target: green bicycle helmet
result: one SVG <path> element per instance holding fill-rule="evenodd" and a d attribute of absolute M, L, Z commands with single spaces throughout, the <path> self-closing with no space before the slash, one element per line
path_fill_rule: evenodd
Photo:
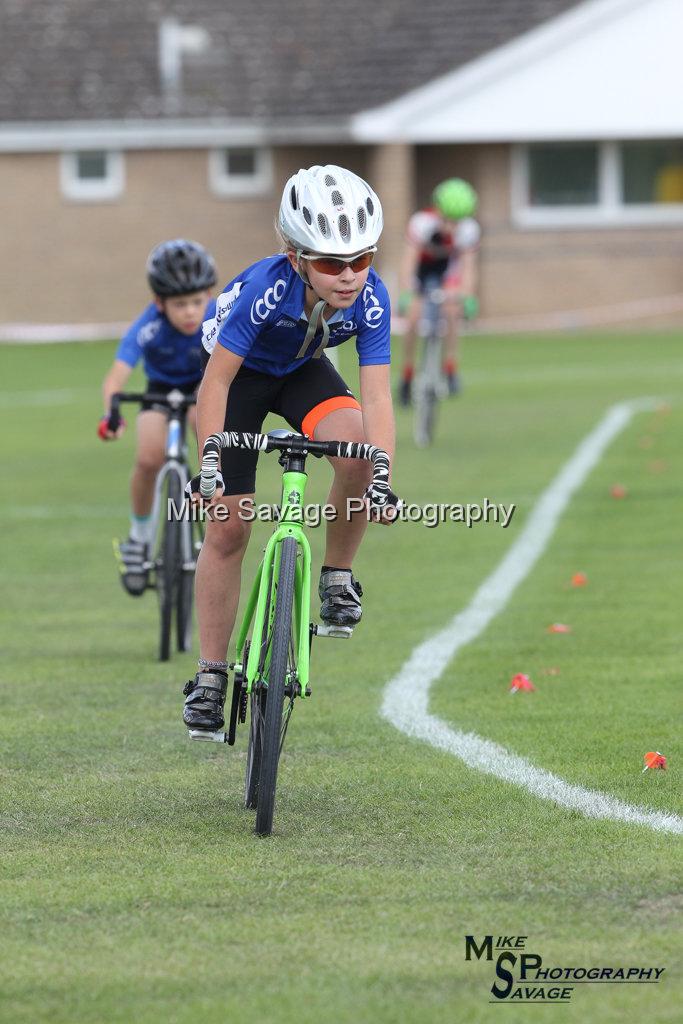
<path fill-rule="evenodd" d="M 432 197 L 434 205 L 444 217 L 450 220 L 457 220 L 472 216 L 476 211 L 478 199 L 477 194 L 470 184 L 461 178 L 452 178 L 440 183 L 434 190 Z"/>

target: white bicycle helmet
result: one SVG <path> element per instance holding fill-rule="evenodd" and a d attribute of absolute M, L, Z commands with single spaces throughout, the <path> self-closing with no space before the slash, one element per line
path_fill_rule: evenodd
<path fill-rule="evenodd" d="M 375 245 L 381 235 L 383 224 L 382 208 L 378 197 L 366 182 L 355 173 L 335 165 L 316 165 L 306 169 L 301 169 L 288 180 L 283 193 L 278 219 L 278 226 L 286 241 L 302 251 L 347 256 Z"/>

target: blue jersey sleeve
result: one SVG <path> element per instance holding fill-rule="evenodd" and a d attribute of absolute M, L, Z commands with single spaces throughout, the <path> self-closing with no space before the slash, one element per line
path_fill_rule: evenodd
<path fill-rule="evenodd" d="M 390 363 L 390 335 L 391 313 L 389 296 L 385 285 L 377 275 L 373 274 L 369 277 L 360 299 L 362 304 L 356 343 L 360 366 L 369 365 L 382 365 Z"/>
<path fill-rule="evenodd" d="M 131 325 L 119 343 L 115 358 L 128 364 L 131 368 L 135 367 L 143 355 L 142 339 L 153 332 L 155 328 L 147 325 L 158 323 L 159 315 L 154 303 L 149 305 L 145 310 Z"/>
<path fill-rule="evenodd" d="M 233 301 L 225 304 L 228 308 L 224 312 L 217 339 L 219 344 L 236 354 L 243 357 L 248 355 L 256 339 L 272 319 L 286 290 L 287 281 L 272 271 L 276 269 L 271 261 L 263 261 L 266 265 L 260 264 L 257 271 L 249 276 L 241 285 Z M 234 294 L 236 282 L 231 282 L 230 293 Z M 222 295 L 217 302 L 220 311 Z"/>

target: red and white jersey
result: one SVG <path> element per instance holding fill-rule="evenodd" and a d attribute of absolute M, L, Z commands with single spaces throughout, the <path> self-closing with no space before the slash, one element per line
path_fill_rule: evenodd
<path fill-rule="evenodd" d="M 442 218 L 436 210 L 431 208 L 417 211 L 409 221 L 407 233 L 409 241 L 420 248 L 419 265 L 421 269 L 433 269 L 437 272 L 454 267 L 463 253 L 477 248 L 481 237 L 481 228 L 477 221 L 472 217 L 449 223 Z"/>

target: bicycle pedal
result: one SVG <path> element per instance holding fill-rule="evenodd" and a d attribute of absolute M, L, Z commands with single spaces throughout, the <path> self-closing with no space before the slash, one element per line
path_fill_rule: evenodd
<path fill-rule="evenodd" d="M 188 735 L 191 740 L 208 742 L 227 743 L 227 736 L 224 731 L 216 732 L 212 732 L 205 730 L 193 730 L 188 730 Z"/>
<path fill-rule="evenodd" d="M 351 637 L 353 633 L 353 627 L 349 626 L 336 625 L 332 624 L 315 624 L 314 629 L 315 635 L 322 637 L 340 638 L 347 639 Z"/>

